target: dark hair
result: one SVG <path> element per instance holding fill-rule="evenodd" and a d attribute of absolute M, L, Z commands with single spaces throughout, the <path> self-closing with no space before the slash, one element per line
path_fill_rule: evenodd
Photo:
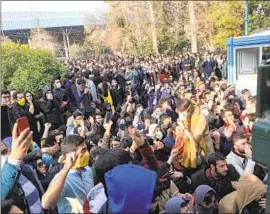
<path fill-rule="evenodd" d="M 49 135 L 47 139 L 47 143 L 52 146 L 53 146 L 55 139 L 55 137 L 59 135 L 63 135 L 63 132 L 62 132 L 57 129 L 52 131 L 49 133 Z"/>
<path fill-rule="evenodd" d="M 161 105 L 165 103 L 166 102 L 168 102 L 168 99 L 166 98 L 161 98 L 159 101 L 159 105 Z"/>
<path fill-rule="evenodd" d="M 6 89 L 2 89 L 1 92 L 1 94 L 10 94 L 10 91 Z"/>
<path fill-rule="evenodd" d="M 215 152 L 211 154 L 210 154 L 208 158 L 208 163 L 209 167 L 212 163 L 212 165 L 216 166 L 216 162 L 220 160 L 226 160 L 226 159 L 225 155 L 219 152 Z"/>
<path fill-rule="evenodd" d="M 234 143 L 241 139 L 247 139 L 247 135 L 243 132 L 238 132 L 234 134 L 233 133 L 232 139 L 233 143 Z"/>
<path fill-rule="evenodd" d="M 80 136 L 76 135 L 71 135 L 63 139 L 61 146 L 61 150 L 63 155 L 65 155 L 71 152 L 76 151 L 77 147 L 82 144 L 84 143 L 84 138 Z"/>
<path fill-rule="evenodd" d="M 96 173 L 98 178 L 103 184 L 104 185 L 106 185 L 104 176 L 106 172 L 112 169 L 116 166 L 123 164 L 127 164 L 130 160 L 131 162 L 131 158 L 128 152 L 120 149 L 109 149 L 100 154 L 100 155 L 97 160 L 95 166 Z"/>
<path fill-rule="evenodd" d="M 247 89 L 243 89 L 241 92 L 241 94 L 246 94 L 244 93 L 249 92 L 249 90 Z"/>
<path fill-rule="evenodd" d="M 86 84 L 86 82 L 83 78 L 79 78 L 77 81 L 78 86 L 79 85 L 84 84 Z"/>
<path fill-rule="evenodd" d="M 203 199 L 203 202 L 207 204 L 208 205 L 210 205 L 212 202 L 212 198 L 215 197 L 215 199 L 217 195 L 216 194 L 213 190 L 209 190 L 211 191 L 208 191 L 205 195 Z"/>
<path fill-rule="evenodd" d="M 77 109 L 73 114 L 74 119 L 78 116 L 84 116 L 82 112 L 81 111 Z"/>
<path fill-rule="evenodd" d="M 20 94 L 25 94 L 23 92 L 19 91 L 15 92 L 13 95 L 13 99 L 16 100 L 17 99 L 17 95 Z"/>

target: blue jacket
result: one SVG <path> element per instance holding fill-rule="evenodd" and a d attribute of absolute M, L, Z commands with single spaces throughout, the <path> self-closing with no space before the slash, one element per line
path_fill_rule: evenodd
<path fill-rule="evenodd" d="M 18 169 L 14 166 L 8 163 L 8 161 L 5 161 L 5 163 L 2 169 L 1 176 L 1 200 L 5 200 L 8 194 L 12 189 L 14 185 L 16 180 L 19 173 L 18 174 Z"/>
<path fill-rule="evenodd" d="M 155 172 L 136 165 L 130 164 L 126 164 L 124 165 L 120 165 L 115 167 L 111 170 L 105 173 L 105 179 L 108 196 L 108 200 L 109 210 L 113 213 L 148 213 L 150 208 L 151 203 L 153 199 L 154 190 L 157 176 Z"/>

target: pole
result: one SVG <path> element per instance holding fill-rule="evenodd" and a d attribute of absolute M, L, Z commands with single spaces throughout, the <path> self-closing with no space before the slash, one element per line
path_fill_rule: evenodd
<path fill-rule="evenodd" d="M 245 0 L 245 35 L 248 35 L 248 0 Z"/>

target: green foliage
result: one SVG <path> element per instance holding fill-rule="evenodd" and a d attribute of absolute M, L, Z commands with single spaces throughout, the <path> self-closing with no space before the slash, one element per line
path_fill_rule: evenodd
<path fill-rule="evenodd" d="M 260 0 L 261 1 L 255 0 L 253 1 L 249 1 L 249 6 L 248 4 L 249 12 L 249 32 L 253 32 L 259 30 L 264 30 L 270 27 L 270 1 Z"/>
<path fill-rule="evenodd" d="M 35 49 L 31 49 L 24 45 L 14 43 L 14 42 L 9 41 L 4 43 L 1 49 L 2 55 L 1 59 L 2 77 L 1 82 L 3 88 L 13 88 L 24 91 L 28 90 L 35 94 L 43 87 L 50 84 L 51 78 L 52 80 L 52 75 L 56 73 L 63 74 L 67 72 L 66 68 L 60 63 L 56 57 L 47 50 Z"/>
<path fill-rule="evenodd" d="M 90 50 L 90 46 L 86 45 L 85 45 L 74 44 L 70 46 L 70 58 L 85 58 L 89 56 L 93 53 L 93 52 L 94 51 Z"/>
<path fill-rule="evenodd" d="M 244 1 L 215 1 L 209 3 L 207 13 L 208 11 L 208 15 L 213 21 L 214 19 L 214 26 L 212 42 L 217 47 L 226 48 L 226 39 L 230 37 L 234 37 L 238 36 L 243 35 L 244 31 Z"/>

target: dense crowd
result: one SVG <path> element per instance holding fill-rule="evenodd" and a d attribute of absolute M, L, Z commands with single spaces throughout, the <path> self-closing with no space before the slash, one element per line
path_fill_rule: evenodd
<path fill-rule="evenodd" d="M 253 123 L 258 119 L 255 115 L 256 101 L 248 89 L 244 89 L 239 96 L 235 94 L 235 85 L 228 85 L 227 81 L 226 56 L 209 53 L 202 56 L 198 55 L 170 56 L 125 56 L 115 55 L 95 56 L 85 59 L 64 61 L 70 73 L 61 76 L 56 71 L 48 85 L 34 94 L 28 91 L 8 90 L 1 90 L 1 157 L 2 179 L 1 183 L 2 213 L 196 213 L 200 214 L 217 213 L 264 213 L 265 206 L 267 168 L 252 161 L 252 152 L 251 135 Z M 30 127 L 18 133 L 18 119 L 26 117 Z"/>

